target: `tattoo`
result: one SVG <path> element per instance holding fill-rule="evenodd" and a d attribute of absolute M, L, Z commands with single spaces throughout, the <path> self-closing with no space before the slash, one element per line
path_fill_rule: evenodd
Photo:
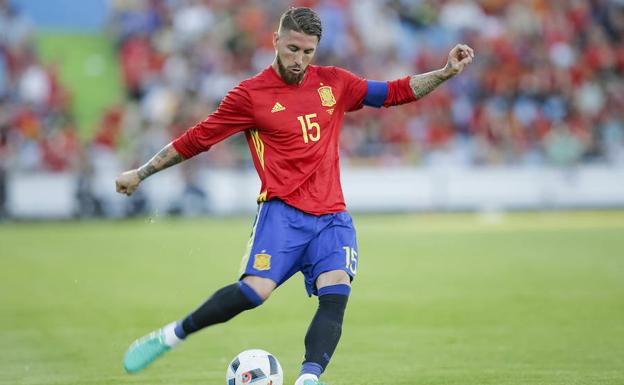
<path fill-rule="evenodd" d="M 145 164 L 138 169 L 138 176 L 141 181 L 153 174 L 157 172 L 172 166 L 181 162 L 185 160 L 175 149 L 171 144 L 169 144 L 153 157 Z"/>
<path fill-rule="evenodd" d="M 419 99 L 423 97 L 432 91 L 445 81 L 451 77 L 446 75 L 444 70 L 438 70 L 422 74 L 413 75 L 410 80 L 410 86 L 416 98 Z"/>

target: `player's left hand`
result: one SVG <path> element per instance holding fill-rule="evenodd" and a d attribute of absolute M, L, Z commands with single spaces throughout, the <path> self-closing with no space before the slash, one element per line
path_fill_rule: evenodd
<path fill-rule="evenodd" d="M 472 62 L 474 57 L 474 50 L 467 45 L 463 44 L 457 44 L 449 53 L 447 63 L 445 69 L 450 78 L 451 77 L 458 74 L 462 72 L 465 66 L 466 66 Z"/>

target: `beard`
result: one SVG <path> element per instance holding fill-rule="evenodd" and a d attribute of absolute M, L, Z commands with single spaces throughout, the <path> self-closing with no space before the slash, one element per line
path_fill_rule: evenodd
<path fill-rule="evenodd" d="M 278 70 L 280 75 L 286 84 L 296 84 L 300 83 L 304 76 L 305 71 L 301 71 L 300 73 L 296 74 L 288 70 L 283 64 L 278 54 L 277 57 Z"/>

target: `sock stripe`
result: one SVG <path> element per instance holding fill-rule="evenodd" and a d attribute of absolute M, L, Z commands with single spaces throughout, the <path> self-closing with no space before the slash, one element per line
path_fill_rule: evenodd
<path fill-rule="evenodd" d="M 264 302 L 263 299 L 255 292 L 256 291 L 243 281 L 242 280 L 238 282 L 240 288 L 245 297 L 256 306 L 259 306 Z"/>
<path fill-rule="evenodd" d="M 186 338 L 187 334 L 184 330 L 182 326 L 182 322 L 177 322 L 175 328 L 174 327 L 174 332 L 178 338 L 183 340 L 184 339 Z"/>
<path fill-rule="evenodd" d="M 350 285 L 344 284 L 338 284 L 336 285 L 332 285 L 323 287 L 319 289 L 318 290 L 318 296 L 320 297 L 324 295 L 333 294 L 344 295 L 349 297 L 351 289 Z"/>
<path fill-rule="evenodd" d="M 314 362 L 304 362 L 301 368 L 300 375 L 309 374 L 315 375 L 317 378 L 321 375 L 323 371 L 323 367 L 319 364 Z"/>

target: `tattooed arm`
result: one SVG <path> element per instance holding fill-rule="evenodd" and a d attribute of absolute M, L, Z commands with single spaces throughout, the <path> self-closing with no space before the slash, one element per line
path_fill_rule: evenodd
<path fill-rule="evenodd" d="M 137 173 L 139 178 L 141 181 L 145 179 L 149 176 L 157 172 L 179 163 L 185 159 L 175 150 L 175 148 L 171 144 L 167 144 L 160 152 L 155 155 L 145 164 L 139 168 Z"/>
<path fill-rule="evenodd" d="M 168 144 L 159 152 L 146 163 L 138 169 L 127 171 L 119 175 L 116 179 L 116 188 L 117 192 L 125 194 L 129 196 L 137 189 L 141 181 L 153 174 L 157 172 L 179 163 L 185 160 L 175 149 L 172 144 Z"/>
<path fill-rule="evenodd" d="M 445 81 L 460 73 L 467 64 L 471 63 L 474 57 L 474 53 L 473 49 L 466 45 L 462 44 L 458 44 L 450 51 L 446 66 L 442 69 L 422 74 L 412 76 L 409 84 L 416 98 L 420 99 L 432 91 Z"/>

